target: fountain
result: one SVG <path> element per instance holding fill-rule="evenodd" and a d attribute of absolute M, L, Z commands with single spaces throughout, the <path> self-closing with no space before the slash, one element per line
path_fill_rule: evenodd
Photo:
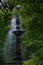
<path fill-rule="evenodd" d="M 22 65 L 23 61 L 22 57 L 21 53 L 22 55 L 21 51 L 21 47 L 20 36 L 26 31 L 23 29 L 22 28 L 20 21 L 19 15 L 18 14 L 15 19 L 14 14 L 11 20 L 11 27 L 9 31 L 7 32 L 6 37 L 4 50 L 4 61 L 6 61 L 2 64 L 7 65 Z M 18 6 L 16 8 L 18 9 L 22 6 Z M 15 48 L 16 46 L 16 50 Z M 14 56 L 15 56 L 15 57 L 14 58 Z"/>
<path fill-rule="evenodd" d="M 20 23 L 20 19 L 18 14 L 16 17 L 16 29 L 15 29 L 11 31 L 15 34 L 16 38 L 16 50 L 15 55 L 16 53 L 15 58 L 15 65 L 22 65 L 23 64 L 23 60 L 21 55 L 22 53 L 21 54 L 21 49 L 20 36 L 25 32 L 24 28 L 23 30 Z M 18 5 L 16 8 L 17 9 L 21 8 L 22 7 Z"/>
<path fill-rule="evenodd" d="M 23 30 L 20 24 L 20 20 L 18 15 L 17 14 L 16 21 L 16 30 L 15 28 L 12 32 L 16 35 L 16 50 L 15 55 L 16 53 L 15 59 L 16 63 L 15 61 L 15 65 L 22 65 L 23 61 L 21 54 L 23 53 L 21 53 L 21 49 L 20 36 L 25 32 L 24 28 Z"/>

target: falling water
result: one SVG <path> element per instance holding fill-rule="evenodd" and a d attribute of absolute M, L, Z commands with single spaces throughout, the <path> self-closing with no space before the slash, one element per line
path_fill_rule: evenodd
<path fill-rule="evenodd" d="M 5 50 L 4 55 L 4 60 L 6 63 L 10 63 L 10 62 L 14 61 L 15 49 L 16 38 L 14 34 L 13 35 L 12 30 L 16 29 L 16 21 L 15 23 L 16 19 L 16 18 L 13 17 L 11 21 L 11 25 L 10 23 L 11 27 L 10 25 L 10 30 L 8 31 L 6 35 L 5 43 L 4 52 Z"/>

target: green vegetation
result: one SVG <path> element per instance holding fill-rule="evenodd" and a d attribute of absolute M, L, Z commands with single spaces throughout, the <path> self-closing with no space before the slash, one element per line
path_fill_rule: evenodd
<path fill-rule="evenodd" d="M 8 31 L 10 26 L 9 26 L 12 15 L 15 14 L 15 11 L 12 11 L 13 6 L 17 6 L 15 5 L 20 4 L 22 7 L 23 8 L 19 11 L 21 16 L 21 22 L 23 27 L 26 31 L 21 37 L 21 44 L 22 42 L 21 46 L 23 59 L 24 60 L 23 65 L 43 65 L 43 1 L 39 0 L 33 0 L 35 1 L 31 0 L 19 0 L 21 1 L 17 0 L 19 1 L 15 0 L 13 0 L 9 2 L 10 6 L 11 7 L 7 10 L 9 10 L 8 13 L 5 9 L 4 11 L 0 10 L 0 60 L 3 60 L 4 50 L 3 52 L 4 45 L 5 35 L 7 31 Z"/>

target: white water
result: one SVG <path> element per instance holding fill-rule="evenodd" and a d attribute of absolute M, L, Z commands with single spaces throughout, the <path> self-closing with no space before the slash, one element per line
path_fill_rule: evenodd
<path fill-rule="evenodd" d="M 15 49 L 16 38 L 14 34 L 13 35 L 12 30 L 16 29 L 16 21 L 15 23 L 16 19 L 16 18 L 13 17 L 11 21 L 11 22 L 10 26 L 11 24 L 10 28 L 11 27 L 9 31 L 8 31 L 6 35 L 5 43 L 4 52 L 5 50 L 4 55 L 4 61 L 7 63 L 14 61 Z"/>

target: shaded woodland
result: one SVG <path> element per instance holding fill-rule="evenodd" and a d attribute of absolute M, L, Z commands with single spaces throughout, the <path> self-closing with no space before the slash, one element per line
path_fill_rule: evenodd
<path fill-rule="evenodd" d="M 10 22 L 13 15 L 14 14 L 15 15 L 16 14 L 20 14 L 20 17 L 22 26 L 26 31 L 21 37 L 21 46 L 23 61 L 24 59 L 23 65 L 43 65 L 43 0 L 5 0 L 7 1 L 3 3 L 6 5 L 2 5 L 5 7 L 1 8 L 0 9 L 0 62 L 3 61 L 4 55 L 4 49 L 3 51 L 4 46 L 5 36 L 7 31 L 9 30 L 10 26 Z M 16 11 L 14 10 L 13 12 L 13 8 L 17 5 L 18 5 L 18 4 L 22 6 L 21 10 Z"/>

